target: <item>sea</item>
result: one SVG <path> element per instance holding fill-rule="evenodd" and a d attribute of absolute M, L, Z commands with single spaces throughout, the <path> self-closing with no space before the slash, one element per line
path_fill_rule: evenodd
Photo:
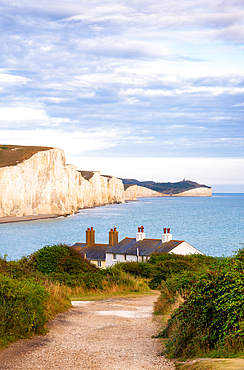
<path fill-rule="evenodd" d="M 96 230 L 96 243 L 108 243 L 109 231 L 115 225 L 119 233 L 119 240 L 128 237 L 135 237 L 139 226 L 144 226 L 146 237 L 160 239 L 164 228 L 170 228 L 171 233 L 174 240 L 184 240 L 207 255 L 214 256 L 230 256 L 244 246 L 244 194 L 231 194 L 215 194 L 211 197 L 171 197 L 141 198 L 136 201 L 130 201 L 120 204 L 115 204 L 81 210 L 73 216 L 42 220 L 4 224 L 0 224 L 0 255 L 8 260 L 17 260 L 24 256 L 26 256 L 47 245 L 63 243 L 71 246 L 77 242 L 85 242 L 85 229 L 92 227 Z"/>

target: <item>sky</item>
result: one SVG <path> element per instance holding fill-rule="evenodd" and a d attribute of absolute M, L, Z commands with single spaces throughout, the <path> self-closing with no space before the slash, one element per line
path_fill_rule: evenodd
<path fill-rule="evenodd" d="M 162 182 L 180 181 L 184 178 L 213 186 L 213 192 L 244 192 L 244 0 L 213 1 L 209 0 L 107 0 L 100 1 L 94 0 L 18 0 L 4 1 L 0 2 L 1 29 L 0 48 L 0 144 L 52 146 L 64 149 L 68 163 L 76 165 L 80 170 L 97 170 L 106 175 Z"/>

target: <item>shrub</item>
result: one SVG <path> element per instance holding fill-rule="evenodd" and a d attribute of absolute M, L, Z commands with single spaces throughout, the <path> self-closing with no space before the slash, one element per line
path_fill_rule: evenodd
<path fill-rule="evenodd" d="M 48 294 L 44 286 L 32 279 L 27 279 L 17 280 L 5 275 L 0 274 L 0 315 L 1 319 L 0 324 L 0 344 L 4 344 L 9 341 L 28 336 L 33 333 L 43 333 L 44 325 L 47 321 L 47 318 L 44 312 L 45 308 L 45 302 L 48 298 Z"/>
<path fill-rule="evenodd" d="M 19 261 L 20 265 L 39 272 L 53 281 L 71 287 L 81 286 L 85 289 L 102 289 L 103 272 L 84 258 L 75 250 L 65 245 L 60 245 L 46 246 L 36 252 L 29 257 L 25 257 Z"/>
<path fill-rule="evenodd" d="M 189 255 L 185 256 L 166 253 L 164 254 L 153 254 L 148 263 L 154 265 L 149 285 L 151 289 L 158 289 L 162 283 L 164 281 L 172 276 L 179 275 L 178 282 L 179 284 L 180 280 L 183 284 L 183 281 L 180 274 L 184 274 L 181 276 L 186 278 L 189 273 L 189 278 L 194 276 L 200 272 L 198 271 L 205 271 L 209 268 L 218 264 L 218 259 L 215 258 L 197 254 L 195 255 Z M 188 277 L 187 282 L 188 284 Z"/>
<path fill-rule="evenodd" d="M 120 269 L 136 277 L 149 278 L 152 276 L 154 268 L 156 268 L 154 266 L 149 264 L 150 263 L 142 262 L 132 262 L 134 261 L 130 262 L 117 263 L 113 268 L 118 269 Z"/>
<path fill-rule="evenodd" d="M 243 298 L 244 292 L 243 251 L 234 258 L 228 258 L 221 261 L 219 267 L 214 271 L 199 274 L 197 279 L 193 281 L 186 294 L 184 303 L 174 312 L 169 321 L 166 328 L 161 334 L 164 337 L 169 337 L 166 352 L 170 358 L 177 357 L 211 356 L 211 354 L 215 355 L 221 352 L 232 354 L 242 350 L 244 345 L 244 313 Z"/>

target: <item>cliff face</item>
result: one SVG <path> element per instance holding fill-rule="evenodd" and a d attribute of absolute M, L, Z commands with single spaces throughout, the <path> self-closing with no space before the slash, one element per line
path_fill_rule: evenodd
<path fill-rule="evenodd" d="M 161 197 L 165 195 L 163 194 L 145 187 L 139 186 L 137 186 L 137 191 L 136 193 L 138 198 L 143 197 L 157 197 L 161 196 Z"/>
<path fill-rule="evenodd" d="M 135 200 L 140 197 L 169 196 L 169 194 L 164 194 L 146 187 L 128 184 L 124 186 L 122 180 L 112 176 L 101 176 L 100 172 L 78 171 L 76 167 L 72 165 L 67 165 L 64 152 L 59 149 L 36 147 L 28 147 L 0 146 L 2 154 L 0 152 L 0 217 L 9 216 L 19 216 L 48 214 L 56 215 L 71 214 L 82 208 L 104 205 L 111 203 L 122 203 L 126 200 Z M 212 189 L 207 187 L 199 187 L 194 189 L 171 195 L 174 196 L 212 196 Z M 19 155 L 16 154 L 15 150 L 19 150 Z"/>
<path fill-rule="evenodd" d="M 200 187 L 198 188 L 192 189 L 181 193 L 175 194 L 172 195 L 174 196 L 188 196 L 207 197 L 212 196 L 212 188 Z"/>
<path fill-rule="evenodd" d="M 185 191 L 180 193 L 169 195 L 170 194 L 165 194 L 149 189 L 148 188 L 136 185 L 132 185 L 128 187 L 127 187 L 125 191 L 125 200 L 136 200 L 137 198 L 144 197 L 160 197 L 179 196 L 177 197 L 183 196 L 187 196 L 192 197 L 190 196 L 205 197 L 212 196 L 212 188 L 202 187 L 197 188 Z"/>
<path fill-rule="evenodd" d="M 28 159 L 16 165 L 3 167 L 0 168 L 0 217 L 45 214 L 69 214 L 75 212 L 80 208 L 89 207 L 117 202 L 124 202 L 124 187 L 122 181 L 113 177 L 107 177 L 101 176 L 99 172 L 95 172 L 88 181 L 84 178 L 75 166 L 66 164 L 65 156 L 63 151 L 59 149 L 50 149 L 45 151 L 40 151 L 33 155 Z"/>
<path fill-rule="evenodd" d="M 148 197 L 159 197 L 166 196 L 163 194 L 145 187 L 140 186 L 136 185 L 130 185 L 125 188 L 125 200 L 137 200 L 137 198 Z"/>

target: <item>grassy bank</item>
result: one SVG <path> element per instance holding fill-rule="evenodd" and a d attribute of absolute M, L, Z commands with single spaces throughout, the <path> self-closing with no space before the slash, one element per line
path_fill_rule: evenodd
<path fill-rule="evenodd" d="M 183 363 L 181 363 L 175 364 L 177 370 L 243 370 L 244 368 L 244 359 L 242 358 L 235 358 L 233 359 L 200 359 L 193 362 Z"/>
<path fill-rule="evenodd" d="M 244 307 L 243 303 L 244 291 L 244 250 L 241 248 L 235 256 L 227 258 L 216 259 L 216 262 L 203 269 L 193 272 L 186 271 L 180 274 L 173 274 L 161 283 L 161 295 L 155 307 L 155 311 L 160 314 L 164 314 L 171 309 L 172 305 L 181 297 L 181 301 L 178 308 L 173 311 L 167 323 L 165 328 L 158 336 L 167 339 L 166 349 L 165 353 L 170 358 L 178 358 L 185 359 L 189 358 L 206 357 L 218 358 L 219 357 L 241 357 L 244 353 Z M 193 366 L 203 366 L 200 364 Z"/>

